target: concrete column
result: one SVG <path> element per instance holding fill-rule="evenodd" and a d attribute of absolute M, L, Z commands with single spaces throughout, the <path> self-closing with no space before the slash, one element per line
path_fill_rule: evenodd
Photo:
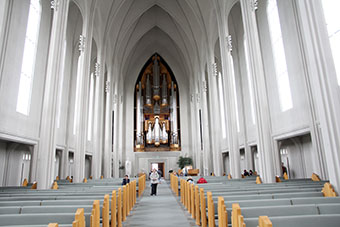
<path fill-rule="evenodd" d="M 242 94 L 246 93 L 244 91 L 245 88 L 242 85 L 242 75 L 241 78 L 241 91 L 242 95 L 241 102 L 241 116 L 243 123 L 243 127 L 242 129 L 244 133 L 244 141 L 245 159 L 245 168 L 248 170 L 253 169 L 252 163 L 251 150 L 250 146 L 248 144 L 248 140 L 247 125 L 245 111 L 244 99 L 244 95 Z"/>
<path fill-rule="evenodd" d="M 308 70 L 304 72 L 304 76 L 306 87 L 308 99 L 308 104 L 310 115 L 310 130 L 313 148 L 313 171 L 319 175 L 323 179 L 328 179 L 327 169 L 325 165 L 325 159 L 324 154 L 322 150 L 323 148 L 321 131 L 318 118 L 318 113 L 316 100 L 313 93 L 314 92 L 312 87 L 313 85 L 309 76 L 309 72 Z M 300 41 L 303 43 L 302 31 L 301 27 L 305 23 L 301 21 L 303 16 L 304 20 L 309 19 L 299 10 L 300 4 L 305 4 L 300 2 L 294 2 L 294 6 L 295 12 L 298 17 L 297 21 Z M 306 52 L 301 45 L 301 52 L 304 57 L 303 59 L 305 67 L 307 67 L 307 60 Z"/>
<path fill-rule="evenodd" d="M 216 64 L 214 63 L 212 64 L 208 64 L 208 71 L 211 73 L 208 73 L 208 84 L 210 88 L 208 91 L 209 93 L 209 100 L 210 122 L 210 132 L 212 144 L 211 143 L 212 153 L 213 167 L 213 171 L 216 176 L 222 176 L 222 161 L 221 142 L 222 138 L 221 134 L 220 119 L 221 118 L 220 114 L 218 98 L 217 74 Z"/>
<path fill-rule="evenodd" d="M 270 183 L 275 182 L 275 175 L 273 149 L 271 134 L 271 125 L 267 90 L 266 86 L 264 70 L 261 53 L 256 17 L 255 13 L 257 8 L 257 1 L 253 0 L 240 0 L 245 36 L 247 40 L 248 47 L 247 51 L 248 53 L 251 72 L 248 72 L 251 74 L 253 81 L 253 88 L 256 112 L 257 133 L 258 151 L 260 162 L 260 173 L 262 180 L 266 183 Z"/>
<path fill-rule="evenodd" d="M 118 147 L 119 135 L 119 106 L 118 91 L 117 93 L 118 88 L 118 84 L 119 83 L 115 82 L 113 100 L 114 118 L 114 123 L 113 121 L 114 126 L 114 130 L 113 155 L 113 159 L 115 164 L 114 167 L 114 177 L 117 178 L 119 177 L 119 154 L 118 150 L 119 146 Z"/>
<path fill-rule="evenodd" d="M 196 103 L 196 98 L 195 93 L 192 93 L 191 96 L 191 102 L 190 100 L 191 107 L 189 111 L 192 113 L 190 113 L 191 119 L 191 140 L 192 146 L 191 148 L 193 152 L 192 151 L 194 166 L 194 168 L 199 169 L 201 174 L 203 170 L 200 165 L 201 159 L 200 152 L 201 154 L 200 139 L 200 135 L 199 126 L 200 128 L 197 112 L 198 114 L 198 109 Z M 191 89 L 194 90 L 196 89 Z"/>
<path fill-rule="evenodd" d="M 111 168 L 112 142 L 112 100 L 111 96 L 112 92 L 111 73 L 109 72 L 107 76 L 107 81 L 105 81 L 105 105 L 104 136 L 104 160 L 103 165 L 104 169 L 103 174 L 105 178 L 107 178 L 111 177 L 111 174 L 112 170 Z"/>
<path fill-rule="evenodd" d="M 81 36 L 79 46 L 80 54 L 78 64 L 77 77 L 76 92 L 75 115 L 75 133 L 75 139 L 74 168 L 74 182 L 77 183 L 82 182 L 85 176 L 85 153 L 87 138 L 87 115 L 88 111 L 86 111 L 88 108 L 88 90 L 90 66 L 91 48 L 92 42 L 93 20 L 93 14 L 89 14 L 84 20 L 82 38 Z"/>
<path fill-rule="evenodd" d="M 340 144 L 339 140 L 340 130 L 340 120 L 338 116 L 340 112 L 339 89 L 336 72 L 333 61 L 331 51 L 326 24 L 324 20 L 324 14 L 322 8 L 322 2 L 317 0 L 303 0 L 295 2 L 296 4 L 300 25 L 302 44 L 302 52 L 305 58 L 306 73 L 307 75 L 306 80 L 310 83 L 311 101 L 316 107 L 316 111 L 321 128 L 313 130 L 320 130 L 322 135 L 322 141 L 324 153 L 324 157 L 326 162 L 330 183 L 334 186 L 336 191 L 340 192 L 340 180 L 339 176 L 340 170 Z M 322 154 L 320 151 L 320 158 L 322 162 Z"/>
<path fill-rule="evenodd" d="M 210 138 L 209 123 L 208 105 L 207 98 L 207 92 L 208 90 L 207 83 L 204 79 L 202 82 L 201 93 L 201 101 L 202 99 L 201 105 L 202 121 L 203 141 L 203 175 L 207 176 L 208 175 L 209 175 L 212 170 L 211 159 L 212 155 L 211 150 Z"/>
<path fill-rule="evenodd" d="M 32 165 L 35 170 L 35 176 L 32 180 L 38 182 L 38 189 L 49 189 L 53 182 L 54 161 L 56 149 L 56 125 L 58 94 L 59 89 L 61 89 L 58 82 L 62 73 L 61 64 L 63 53 L 63 40 L 65 39 L 68 13 L 69 0 L 60 0 L 58 7 L 54 7 L 54 12 L 51 33 L 48 61 L 47 65 L 43 104 L 42 107 L 41 122 L 39 140 L 36 151 L 37 153 L 35 161 L 34 159 Z"/>
<path fill-rule="evenodd" d="M 94 121 L 93 128 L 93 157 L 92 162 L 93 162 L 92 166 L 93 166 L 92 170 L 94 179 L 99 179 L 102 174 L 102 130 L 103 124 L 102 120 L 103 110 L 102 112 L 103 100 L 102 95 L 104 91 L 104 73 L 105 68 L 103 68 L 101 62 L 100 57 L 98 57 L 98 61 L 95 64 L 95 78 L 94 101 L 94 118 L 93 123 Z"/>
<path fill-rule="evenodd" d="M 220 43 L 221 53 L 221 60 L 223 80 L 224 94 L 224 98 L 226 118 L 226 126 L 228 139 L 228 143 L 230 164 L 230 173 L 232 177 L 237 179 L 241 177 L 240 160 L 240 156 L 238 136 L 236 114 L 236 109 L 237 107 L 235 102 L 234 85 L 233 81 L 234 77 L 232 70 L 232 65 L 230 52 L 230 48 L 228 48 L 228 28 L 227 24 L 225 20 L 226 17 L 224 8 L 217 1 L 214 1 L 216 9 L 217 15 L 217 19 L 219 30 Z"/>

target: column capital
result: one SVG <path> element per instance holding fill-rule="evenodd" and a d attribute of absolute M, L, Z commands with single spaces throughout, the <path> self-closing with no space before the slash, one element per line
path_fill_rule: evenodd
<path fill-rule="evenodd" d="M 95 70 L 94 74 L 96 77 L 100 75 L 100 72 L 101 66 L 99 62 L 96 62 L 95 65 Z"/>
<path fill-rule="evenodd" d="M 203 92 L 207 92 L 208 88 L 207 83 L 204 79 L 202 82 L 202 90 Z"/>
<path fill-rule="evenodd" d="M 85 36 L 81 34 L 79 37 L 79 50 L 81 53 L 84 52 L 85 48 L 85 44 L 86 38 Z"/>
<path fill-rule="evenodd" d="M 231 54 L 232 50 L 232 39 L 231 35 L 229 35 L 226 37 L 227 47 L 228 50 Z"/>
<path fill-rule="evenodd" d="M 60 0 L 51 0 L 51 9 L 52 9 L 56 11 L 58 11 L 59 6 L 60 2 Z"/>
<path fill-rule="evenodd" d="M 250 2 L 252 11 L 255 12 L 258 8 L 258 0 L 251 0 Z"/>
<path fill-rule="evenodd" d="M 217 64 L 215 61 L 212 65 L 212 75 L 215 77 L 217 77 L 218 73 L 217 68 Z"/>
<path fill-rule="evenodd" d="M 106 80 L 108 81 L 105 81 L 105 93 L 109 93 L 110 91 L 110 81 Z"/>

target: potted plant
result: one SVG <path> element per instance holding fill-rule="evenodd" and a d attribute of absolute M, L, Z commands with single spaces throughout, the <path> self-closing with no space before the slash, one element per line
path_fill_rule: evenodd
<path fill-rule="evenodd" d="M 186 166 L 189 166 L 193 164 L 193 161 L 191 157 L 185 157 L 179 156 L 178 162 L 177 163 L 180 169 L 182 169 Z"/>

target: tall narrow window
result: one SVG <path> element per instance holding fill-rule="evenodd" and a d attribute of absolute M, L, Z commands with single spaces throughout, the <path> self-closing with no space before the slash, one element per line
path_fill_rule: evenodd
<path fill-rule="evenodd" d="M 244 38 L 244 43 L 245 57 L 247 73 L 248 84 L 248 88 L 250 100 L 251 110 L 252 123 L 255 124 L 255 116 L 254 103 L 254 99 L 252 89 L 253 83 L 252 85 L 252 80 L 250 68 L 250 63 L 248 53 L 248 47 L 246 38 Z"/>
<path fill-rule="evenodd" d="M 240 132 L 239 118 L 238 105 L 237 94 L 236 87 L 235 74 L 234 67 L 234 63 L 232 55 L 230 53 L 231 65 L 232 75 L 232 79 L 234 91 L 233 90 L 235 101 L 236 115 L 237 131 Z"/>
<path fill-rule="evenodd" d="M 22 63 L 17 102 L 16 111 L 25 115 L 29 115 L 30 104 L 34 73 L 35 63 L 37 48 L 38 39 L 40 24 L 41 11 L 41 7 L 40 0 L 31 0 L 29 10 L 27 26 Z"/>
<path fill-rule="evenodd" d="M 269 25 L 270 35 L 271 40 L 275 66 L 277 82 L 278 86 L 279 96 L 281 111 L 286 111 L 292 108 L 293 106 L 288 72 L 285 53 L 282 36 L 280 21 L 277 5 L 277 0 L 268 0 L 267 12 Z"/>
<path fill-rule="evenodd" d="M 340 22 L 339 24 L 340 18 L 340 13 L 339 15 L 340 7 L 340 3 L 339 1 L 329 0 L 322 0 L 323 8 L 326 22 L 328 31 L 328 34 L 330 42 L 332 52 L 334 63 L 336 69 L 338 85 L 340 85 Z"/>
<path fill-rule="evenodd" d="M 90 91 L 89 98 L 88 115 L 88 133 L 87 137 L 90 142 L 92 138 L 92 132 L 93 114 L 93 108 L 94 90 L 94 77 L 93 73 L 91 73 L 90 78 Z"/>
<path fill-rule="evenodd" d="M 221 118 L 222 128 L 222 137 L 225 138 L 226 138 L 226 124 L 225 117 L 226 119 L 224 103 L 223 89 L 222 85 L 223 81 L 222 76 L 220 71 L 218 74 L 218 82 L 219 95 L 220 109 Z"/>

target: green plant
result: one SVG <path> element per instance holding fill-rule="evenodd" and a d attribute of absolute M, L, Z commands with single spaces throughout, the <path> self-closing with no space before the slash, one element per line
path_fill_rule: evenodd
<path fill-rule="evenodd" d="M 191 157 L 185 157 L 179 156 L 179 159 L 177 163 L 180 169 L 181 169 L 188 165 L 192 165 L 193 163 L 193 161 Z"/>

